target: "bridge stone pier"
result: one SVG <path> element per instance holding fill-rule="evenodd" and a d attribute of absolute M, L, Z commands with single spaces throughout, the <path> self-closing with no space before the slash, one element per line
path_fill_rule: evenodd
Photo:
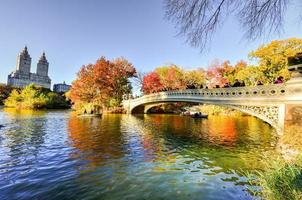
<path fill-rule="evenodd" d="M 282 134 L 286 123 L 291 124 L 297 124 L 302 126 L 302 64 L 300 70 L 290 81 L 283 84 L 265 85 L 250 87 L 234 87 L 226 88 L 204 89 L 200 89 L 178 90 L 162 92 L 147 95 L 134 99 L 123 100 L 123 106 L 129 114 L 138 112 L 143 113 L 147 113 L 148 109 L 166 103 L 183 102 L 218 105 L 224 106 L 235 109 L 256 117 L 268 123 L 277 130 L 278 134 Z"/>

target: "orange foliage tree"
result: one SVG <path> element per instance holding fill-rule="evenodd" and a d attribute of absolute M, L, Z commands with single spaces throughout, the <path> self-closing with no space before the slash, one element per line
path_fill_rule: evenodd
<path fill-rule="evenodd" d="M 184 74 L 184 70 L 175 65 L 170 65 L 172 66 L 165 66 L 156 68 L 155 71 L 160 77 L 160 80 L 164 87 L 164 90 L 168 90 L 185 89 L 186 87 L 185 77 Z"/>
<path fill-rule="evenodd" d="M 128 78 L 135 76 L 136 71 L 132 64 L 123 58 L 119 58 L 112 61 L 105 59 L 105 57 L 102 57 L 94 64 L 83 65 L 77 75 L 77 79 L 72 83 L 70 94 L 70 98 L 75 105 L 75 108 L 85 112 L 88 110 L 94 110 L 95 107 L 107 107 L 118 106 L 122 100 L 123 95 L 131 92 L 131 86 Z"/>
<path fill-rule="evenodd" d="M 154 71 L 144 76 L 142 87 L 142 91 L 146 94 L 158 92 L 162 91 L 175 90 L 181 90 L 186 89 L 191 87 L 198 88 L 202 87 L 205 83 L 205 71 L 200 68 L 196 70 L 184 70 L 181 68 L 175 65 L 170 65 L 172 66 L 165 66 L 156 68 Z"/>

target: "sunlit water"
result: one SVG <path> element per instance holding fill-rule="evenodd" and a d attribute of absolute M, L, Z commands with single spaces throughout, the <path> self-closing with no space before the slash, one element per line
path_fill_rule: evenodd
<path fill-rule="evenodd" d="M 276 140 L 273 129 L 267 124 L 253 117 L 212 117 L 208 119 L 193 119 L 189 117 L 170 115 L 142 115 L 138 116 L 124 115 L 105 115 L 101 118 L 79 118 L 66 111 L 36 112 L 27 111 L 19 113 L 11 110 L 0 110 L 0 124 L 5 125 L 0 130 L 0 199 L 103 199 L 182 199 L 254 199 L 247 189 L 247 180 L 244 171 L 252 171 L 263 167 L 261 161 L 266 154 L 274 152 Z"/>

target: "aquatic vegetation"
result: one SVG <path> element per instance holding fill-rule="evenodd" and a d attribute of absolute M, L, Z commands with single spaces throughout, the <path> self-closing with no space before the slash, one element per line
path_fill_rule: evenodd
<path fill-rule="evenodd" d="M 266 169 L 263 171 L 256 171 L 256 177 L 252 178 L 250 177 L 250 184 L 260 186 L 261 190 L 254 192 L 261 195 L 264 199 L 273 200 L 302 200 L 302 158 L 298 159 L 296 162 L 290 163 L 287 162 L 281 158 L 273 161 L 269 159 L 265 161 L 266 165 Z"/>
<path fill-rule="evenodd" d="M 302 132 L 300 127 L 296 125 L 292 125 L 287 127 L 286 128 L 284 134 L 280 137 L 279 142 L 279 150 L 281 151 L 282 157 L 281 156 L 277 159 L 267 158 L 269 159 L 263 159 L 266 167 L 265 167 L 264 171 L 256 171 L 256 177 L 250 179 L 252 184 L 260 186 L 261 190 L 259 191 L 260 195 L 266 199 L 273 200 L 302 200 L 302 156 L 301 152 L 302 148 L 302 141 L 301 136 Z"/>

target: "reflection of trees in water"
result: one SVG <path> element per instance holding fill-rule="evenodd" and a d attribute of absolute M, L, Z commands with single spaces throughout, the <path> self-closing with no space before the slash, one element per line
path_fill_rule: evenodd
<path fill-rule="evenodd" d="M 17 120 L 20 119 L 24 119 L 28 118 L 33 119 L 33 118 L 42 117 L 46 115 L 48 113 L 44 110 L 29 110 L 10 108 L 5 108 L 3 109 L 5 114 L 13 119 Z"/>
<path fill-rule="evenodd" d="M 272 129 L 269 125 L 253 117 L 212 117 L 208 120 L 194 119 L 187 117 L 172 115 L 145 115 L 141 120 L 141 127 L 155 138 L 155 141 L 162 141 L 152 145 L 158 148 L 153 148 L 156 155 L 159 148 L 163 154 L 170 155 L 167 153 L 172 152 L 174 155 L 179 154 L 190 160 L 187 162 L 203 161 L 203 167 L 208 168 L 220 167 L 223 171 L 234 169 L 253 169 L 262 167 L 260 161 L 265 151 L 271 152 L 274 151 L 275 140 L 271 133 Z"/>
<path fill-rule="evenodd" d="M 3 157 L 8 156 L 8 161 L 13 162 L 12 166 L 18 165 L 19 163 L 30 162 L 30 160 L 35 160 L 39 152 L 40 147 L 44 144 L 44 137 L 46 133 L 46 129 L 47 119 L 45 116 L 45 112 L 42 112 L 30 110 L 23 110 L 23 111 L 12 109 L 4 109 L 5 113 L 10 118 L 6 128 L 3 130 L 2 135 L 3 138 L 1 146 L 7 149 Z"/>
<path fill-rule="evenodd" d="M 72 142 L 72 146 L 80 150 L 80 154 L 74 154 L 75 157 L 80 156 L 84 156 L 90 162 L 90 166 L 96 166 L 100 165 L 110 159 L 115 159 L 120 158 L 124 156 L 123 140 L 120 128 L 120 121 L 121 123 L 120 115 L 105 115 L 101 118 L 97 118 L 93 117 L 89 118 L 81 118 L 74 116 L 69 119 L 68 126 L 69 136 Z"/>
<path fill-rule="evenodd" d="M 161 163 L 165 166 L 177 165 L 180 163 L 187 165 L 192 163 L 199 162 L 198 168 L 203 169 L 207 169 L 216 173 L 223 171 L 245 169 L 253 169 L 262 167 L 260 161 L 265 151 L 269 152 L 273 151 L 275 142 L 271 134 L 272 130 L 270 126 L 252 117 L 212 117 L 208 120 L 199 120 L 181 116 L 171 115 L 140 115 L 136 116 L 128 115 L 104 115 L 102 119 L 94 118 L 80 118 L 74 117 L 70 118 L 68 125 L 69 129 L 69 135 L 72 141 L 73 146 L 82 152 L 73 156 L 83 156 L 94 166 L 102 165 L 106 162 L 126 157 L 125 166 L 130 167 L 141 162 L 146 162 Z"/>
<path fill-rule="evenodd" d="M 124 137 L 128 147 L 133 156 L 135 156 L 137 160 L 147 162 L 153 162 L 160 159 L 160 157 L 165 157 L 163 158 L 168 159 L 173 155 L 166 155 L 165 150 L 165 141 L 160 135 L 155 133 L 160 133 L 160 130 L 156 130 L 158 126 L 156 125 L 157 121 L 155 117 L 154 121 L 145 122 L 143 115 L 134 116 L 132 115 L 128 115 L 123 118 L 121 126 L 125 131 Z"/>

